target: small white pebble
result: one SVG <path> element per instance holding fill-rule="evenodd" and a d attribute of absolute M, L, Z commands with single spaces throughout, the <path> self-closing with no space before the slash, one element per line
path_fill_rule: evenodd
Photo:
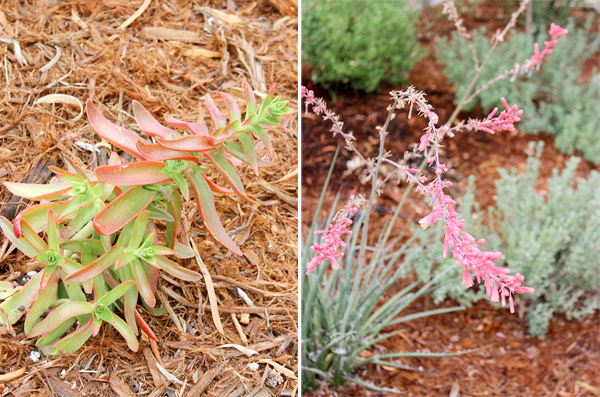
<path fill-rule="evenodd" d="M 30 354 L 29 358 L 35 363 L 39 361 L 41 357 L 41 353 L 37 351 L 31 351 Z"/>
<path fill-rule="evenodd" d="M 14 287 L 18 287 L 20 285 L 15 281 L 12 282 Z"/>
<path fill-rule="evenodd" d="M 249 362 L 248 366 L 251 371 L 257 371 L 259 368 L 259 364 L 254 362 L 250 363 Z"/>
<path fill-rule="evenodd" d="M 29 278 L 23 277 L 22 280 L 23 282 L 27 283 L 29 280 Z"/>
<path fill-rule="evenodd" d="M 37 273 L 37 271 L 30 271 L 26 273 L 27 276 L 32 277 L 36 275 Z"/>
<path fill-rule="evenodd" d="M 71 384 L 71 389 L 75 389 L 77 385 L 76 386 L 76 381 L 73 381 L 72 386 Z"/>
<path fill-rule="evenodd" d="M 63 369 L 60 374 L 62 378 L 63 377 L 66 375 L 66 371 L 67 370 Z"/>

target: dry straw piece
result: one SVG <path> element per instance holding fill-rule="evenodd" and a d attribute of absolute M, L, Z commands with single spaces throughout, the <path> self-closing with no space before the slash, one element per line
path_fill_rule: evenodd
<path fill-rule="evenodd" d="M 291 0 L 239 3 L 210 0 L 198 6 L 186 1 L 91 2 L 71 0 L 64 2 L 43 2 L 34 6 L 10 2 L 0 10 L 0 134 L 0 181 L 45 183 L 50 179 L 49 165 L 63 166 L 63 154 L 90 168 L 107 163 L 110 145 L 100 142 L 83 116 L 76 120 L 83 102 L 92 96 L 107 117 L 130 129 L 138 130 L 132 117 L 132 100 L 138 100 L 161 122 L 165 115 L 191 121 L 205 93 L 221 90 L 239 99 L 244 78 L 255 88 L 257 97 L 264 97 L 270 84 L 275 82 L 277 93 L 297 107 L 297 1 Z M 135 354 L 108 328 L 74 355 L 34 363 L 27 357 L 36 349 L 33 341 L 24 338 L 21 322 L 12 329 L 0 330 L 0 382 L 12 377 L 6 388 L 15 394 L 26 395 L 136 395 L 222 395 L 260 393 L 263 389 L 262 372 L 249 370 L 248 363 L 271 359 L 294 375 L 298 372 L 297 359 L 297 125 L 294 117 L 284 130 L 272 130 L 277 166 L 262 170 L 258 180 L 250 169 L 241 173 L 248 194 L 262 206 L 256 207 L 226 195 L 217 197 L 215 204 L 234 240 L 240 244 L 245 257 L 237 257 L 212 241 L 193 206 L 185 206 L 182 235 L 195 242 L 208 276 L 196 284 L 179 282 L 163 275 L 158 294 L 170 310 L 166 315 L 145 317 L 161 342 L 154 346 L 146 338 L 141 340 L 140 353 Z M 0 237 L 0 272 L 2 280 L 21 280 L 27 272 L 37 269 Z M 27 203 L 11 195 L 2 185 L 0 189 L 0 214 L 10 218 Z M 297 390 L 297 379 L 285 376 L 284 383 L 269 391 L 290 396 Z M 258 353 L 250 357 L 237 350 L 217 347 L 234 343 Z M 242 316 L 238 324 L 247 340 L 246 346 L 231 315 Z M 194 259 L 181 263 L 194 270 L 202 270 Z M 250 307 L 235 289 L 240 288 L 255 305 Z M 63 105 L 43 105 L 39 100 L 46 101 Z M 222 328 L 216 328 L 215 312 Z M 212 292 L 206 293 L 212 281 Z"/>

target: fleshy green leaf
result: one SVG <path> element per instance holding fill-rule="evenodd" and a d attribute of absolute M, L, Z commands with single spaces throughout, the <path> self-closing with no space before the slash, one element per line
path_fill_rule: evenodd
<path fill-rule="evenodd" d="M 43 336 L 36 341 L 36 346 L 43 346 L 48 345 L 53 343 L 57 340 L 74 324 L 77 319 L 75 318 L 71 318 L 60 325 L 49 333 Z"/>
<path fill-rule="evenodd" d="M 56 218 L 51 208 L 48 212 L 47 218 L 48 226 L 47 230 L 48 248 L 53 251 L 57 253 L 59 252 L 59 233 Z"/>
<path fill-rule="evenodd" d="M 240 178 L 232 164 L 223 156 L 222 149 L 219 149 L 205 155 L 214 162 L 213 163 L 219 171 L 225 178 L 231 186 L 238 196 L 251 203 L 254 203 L 254 201 L 248 197 L 246 193 Z"/>
<path fill-rule="evenodd" d="M 125 316 L 126 322 L 136 335 L 138 335 L 138 329 L 136 324 L 135 311 L 138 299 L 138 288 L 129 288 L 126 292 L 123 298 L 123 312 Z M 133 274 L 131 270 L 131 266 L 125 266 L 119 270 L 119 276 L 121 280 L 133 280 L 134 278 Z"/>
<path fill-rule="evenodd" d="M 149 211 L 143 211 L 135 218 L 131 240 L 129 241 L 128 248 L 133 249 L 138 248 L 144 239 L 145 234 L 149 216 Z"/>
<path fill-rule="evenodd" d="M 188 281 L 198 281 L 201 277 L 200 273 L 187 269 L 168 259 L 162 256 L 154 256 L 154 264 L 164 271 L 177 278 Z"/>
<path fill-rule="evenodd" d="M 156 195 L 156 192 L 146 189 L 142 186 L 134 186 L 116 198 L 96 215 L 94 219 L 94 226 L 97 232 L 103 235 L 109 235 L 118 231 L 134 218 L 135 216 L 148 207 Z"/>
<path fill-rule="evenodd" d="M 48 333 L 64 322 L 71 318 L 88 313 L 91 313 L 94 309 L 94 305 L 88 302 L 74 301 L 68 301 L 63 303 L 49 313 L 44 320 L 34 326 L 29 335 L 33 337 Z"/>
<path fill-rule="evenodd" d="M 240 256 L 242 254 L 239 248 L 233 240 L 229 236 L 223 226 L 219 218 L 216 210 L 214 204 L 212 193 L 208 184 L 202 176 L 202 174 L 197 172 L 189 172 L 188 176 L 191 182 L 202 218 L 208 230 L 216 240 Z"/>
<path fill-rule="evenodd" d="M 268 155 L 272 160 L 273 156 L 273 148 L 272 144 L 271 139 L 267 131 L 262 127 L 258 125 L 252 125 L 254 126 L 247 127 L 247 129 L 253 132 L 258 138 L 262 140 L 267 150 Z"/>
<path fill-rule="evenodd" d="M 33 248 L 39 252 L 43 252 L 48 250 L 48 245 L 31 227 L 26 220 L 21 220 L 21 226 L 22 238 L 24 238 Z"/>
<path fill-rule="evenodd" d="M 194 257 L 195 255 L 194 251 L 188 246 L 184 245 L 177 241 L 176 241 L 174 246 L 175 254 L 176 257 L 181 259 L 185 259 Z"/>
<path fill-rule="evenodd" d="M 46 287 L 40 290 L 35 300 L 27 314 L 24 325 L 25 334 L 29 333 L 34 325 L 39 322 L 40 319 L 44 312 L 56 302 L 57 296 L 59 274 L 57 271 L 52 278 L 47 284 Z"/>
<path fill-rule="evenodd" d="M 70 201 L 61 201 L 35 205 L 20 212 L 15 218 L 13 222 L 14 233 L 17 237 L 21 237 L 21 221 L 22 219 L 26 220 L 34 231 L 38 233 L 47 227 L 47 213 L 50 208 L 56 213 L 54 214 L 59 214 L 59 221 L 61 221 L 69 214 L 64 212 Z"/>
<path fill-rule="evenodd" d="M 123 337 L 126 341 L 128 346 L 132 351 L 137 352 L 139 345 L 136 337 L 134 332 L 129 327 L 126 322 L 119 317 L 115 315 L 113 319 L 110 323 Z"/>
<path fill-rule="evenodd" d="M 248 160 L 249 165 L 251 166 L 254 171 L 256 176 L 260 175 L 259 174 L 257 161 L 257 157 L 253 140 L 249 136 L 242 132 L 235 135 L 241 144 L 245 154 Z"/>
<path fill-rule="evenodd" d="M 11 243 L 12 243 L 22 252 L 29 257 L 33 258 L 40 252 L 23 237 L 19 238 L 16 237 L 13 231 L 13 225 L 5 218 L 0 216 L 0 228 Z"/>
<path fill-rule="evenodd" d="M 154 295 L 151 287 L 147 278 L 146 274 L 142 265 L 138 260 L 131 261 L 130 267 L 137 285 L 139 293 L 148 306 L 154 307 L 156 303 L 156 299 Z"/>
<path fill-rule="evenodd" d="M 128 289 L 135 285 L 135 283 L 132 279 L 121 283 L 115 287 L 110 291 L 106 294 L 97 300 L 97 305 L 104 305 L 108 306 L 113 303 L 122 296 L 123 296 Z"/>
<path fill-rule="evenodd" d="M 11 193 L 17 196 L 28 199 L 38 201 L 42 199 L 51 200 L 57 200 L 64 199 L 71 187 L 68 183 L 64 182 L 44 184 L 30 184 L 26 183 L 4 182 L 4 184 Z"/>
<path fill-rule="evenodd" d="M 73 332 L 61 339 L 52 346 L 51 355 L 57 355 L 66 352 L 74 352 L 80 348 L 92 335 L 93 329 L 93 320 L 90 315 L 89 321 L 79 328 Z"/>
<path fill-rule="evenodd" d="M 118 258 L 123 254 L 125 247 L 115 245 L 112 249 L 88 265 L 83 267 L 77 271 L 67 276 L 65 280 L 72 282 L 82 282 L 91 279 L 101 273 L 112 265 L 114 265 Z"/>
<path fill-rule="evenodd" d="M 17 292 L 13 294 L 3 302 L 0 305 L 0 324 L 3 324 L 5 319 L 4 313 L 6 313 L 6 318 L 10 324 L 14 324 L 21 317 L 34 301 L 38 294 L 42 277 L 42 273 L 38 273 Z"/>

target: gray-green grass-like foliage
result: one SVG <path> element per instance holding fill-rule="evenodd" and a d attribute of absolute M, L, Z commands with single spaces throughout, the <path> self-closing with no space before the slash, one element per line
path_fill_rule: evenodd
<path fill-rule="evenodd" d="M 392 83 L 400 83 L 424 54 L 424 50 L 418 45 L 417 28 L 418 13 L 409 9 L 404 1 L 324 0 L 303 1 L 302 22 L 302 31 L 303 61 L 313 70 L 312 79 L 315 83 L 336 87 L 344 85 L 369 92 L 375 90 L 382 80 Z"/>
<path fill-rule="evenodd" d="M 500 264 L 524 275 L 536 293 L 520 295 L 526 306 L 530 335 L 541 336 L 547 332 L 550 320 L 555 313 L 563 313 L 570 319 L 589 315 L 599 308 L 600 292 L 600 210 L 600 174 L 594 171 L 585 179 L 576 180 L 575 171 L 580 159 L 573 156 L 562 171 L 554 168 L 545 189 L 539 192 L 536 188 L 539 176 L 541 141 L 528 158 L 526 170 L 518 174 L 515 169 L 499 171 L 501 177 L 496 182 L 495 206 L 489 208 L 488 222 L 484 226 L 478 208 L 473 199 L 473 180 L 463 202 L 462 211 L 470 222 L 469 229 L 487 237 L 486 249 L 503 252 L 504 256 Z M 423 282 L 452 267 L 456 267 L 456 261 L 449 259 L 440 261 L 442 246 L 442 229 L 433 227 L 428 229 L 415 229 L 413 235 L 415 242 L 406 255 L 406 260 L 414 262 L 418 276 Z M 476 300 L 486 298 L 483 290 L 460 288 L 460 275 L 451 273 L 455 281 L 442 285 L 432 293 L 437 303 L 447 297 L 455 298 L 460 304 L 467 305 Z"/>
<path fill-rule="evenodd" d="M 376 245 L 363 247 L 371 254 L 363 256 L 358 254 L 365 243 L 360 237 L 362 228 L 368 228 L 368 218 L 364 215 L 368 208 L 356 214 L 351 234 L 346 240 L 343 258 L 339 259 L 340 269 L 330 271 L 324 263 L 308 275 L 304 274 L 313 255 L 310 248 L 314 242 L 319 242 L 320 235 L 314 234 L 316 230 L 323 229 L 332 221 L 339 196 L 334 200 L 327 220 L 318 218 L 337 155 L 336 153 L 319 201 L 310 231 L 304 240 L 301 263 L 302 279 L 301 299 L 302 303 L 301 353 L 302 357 L 302 391 L 307 392 L 313 391 L 319 386 L 319 380 L 324 381 L 335 387 L 347 382 L 352 382 L 380 392 L 399 393 L 394 389 L 380 387 L 361 379 L 352 373 L 362 366 L 371 363 L 408 370 L 416 369 L 395 360 L 407 357 L 444 357 L 471 352 L 400 352 L 378 353 L 368 356 L 360 356 L 363 351 L 370 350 L 376 344 L 401 333 L 403 329 L 385 333 L 383 329 L 419 318 L 461 310 L 461 306 L 437 309 L 407 314 L 402 314 L 415 300 L 436 288 L 447 277 L 441 272 L 425 282 L 416 281 L 410 282 L 407 278 L 413 269 L 412 265 L 402 258 L 414 239 L 412 237 L 400 245 L 403 236 L 392 236 L 391 232 L 395 221 L 400 213 L 401 202 L 391 220 L 381 231 Z"/>
<path fill-rule="evenodd" d="M 479 102 L 486 112 L 500 105 L 498 98 L 505 97 L 509 103 L 518 103 L 520 108 L 524 110 L 519 128 L 524 133 L 537 134 L 541 132 L 556 136 L 555 146 L 564 153 L 571 153 L 575 150 L 580 151 L 585 158 L 600 165 L 600 137 L 598 107 L 600 96 L 600 76 L 594 71 L 595 77 L 585 83 L 580 82 L 580 71 L 585 62 L 600 48 L 600 36 L 588 34 L 591 21 L 578 28 L 572 20 L 566 26 L 570 30 L 567 35 L 559 38 L 553 53 L 545 58 L 539 71 L 533 71 L 531 76 L 518 76 L 514 83 L 507 78 L 493 84 L 464 108 L 468 110 L 472 108 Z M 444 72 L 456 90 L 456 103 L 461 98 L 475 73 L 472 63 L 472 54 L 464 39 L 453 33 L 449 39 L 442 39 L 436 48 L 438 60 L 445 65 Z M 524 33 L 513 33 L 505 42 L 500 44 L 481 74 L 479 81 L 482 84 L 510 69 L 517 63 L 521 64 L 533 54 L 534 35 Z M 484 29 L 473 32 L 473 44 L 481 60 L 488 52 L 490 44 Z M 543 49 L 543 41 L 549 39 L 548 33 L 539 36 L 538 43 Z"/>

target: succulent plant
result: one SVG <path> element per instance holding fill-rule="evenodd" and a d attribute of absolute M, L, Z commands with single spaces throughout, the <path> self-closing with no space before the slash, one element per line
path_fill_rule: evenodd
<path fill-rule="evenodd" d="M 244 118 L 235 99 L 226 93 L 220 93 L 227 109 L 225 114 L 220 111 L 210 95 L 205 96 L 204 104 L 211 120 L 210 126 L 205 123 L 202 108 L 196 122 L 186 122 L 169 117 L 165 120 L 172 127 L 185 129 L 184 133 L 162 125 L 138 102 L 133 102 L 134 115 L 140 130 L 153 138 L 149 141 L 134 132 L 112 123 L 102 115 L 91 100 L 87 100 L 86 111 L 91 126 L 103 138 L 136 158 L 134 162 L 123 164 L 117 153 L 112 153 L 108 163 L 91 171 L 82 168 L 65 156 L 67 168 L 50 167 L 56 175 L 48 184 L 3 183 L 11 193 L 39 203 L 20 212 L 13 221 L 0 217 L 0 229 L 21 252 L 39 263 L 41 270 L 23 286 L 15 288 L 9 283 L 0 281 L 0 324 L 14 324 L 25 314 L 24 332 L 31 337 L 42 336 L 37 342 L 43 351 L 52 354 L 75 351 L 100 330 L 102 323 L 108 323 L 123 336 L 131 350 L 137 351 L 138 325 L 152 340 L 156 337 L 138 310 L 138 298 L 147 311 L 161 314 L 155 299 L 159 270 L 186 281 L 199 280 L 200 274 L 182 266 L 167 257 L 189 258 L 195 255 L 189 246 L 177 240 L 183 202 L 190 199 L 190 189 L 194 195 L 204 224 L 214 238 L 234 253 L 241 255 L 241 250 L 226 232 L 215 207 L 213 193 L 234 193 L 248 202 L 255 203 L 247 194 L 235 168 L 245 163 L 258 175 L 259 168 L 273 166 L 273 148 L 267 129 L 280 125 L 293 111 L 281 97 L 275 97 L 273 87 L 259 107 L 252 89 L 244 82 L 246 106 Z M 212 168 L 221 174 L 229 187 L 219 186 L 206 173 Z M 158 223 L 165 223 L 165 243 L 159 242 Z M 266 150 L 268 161 L 259 157 L 257 148 L 260 141 Z M 77 321 L 78 326 L 64 337 Z"/>

